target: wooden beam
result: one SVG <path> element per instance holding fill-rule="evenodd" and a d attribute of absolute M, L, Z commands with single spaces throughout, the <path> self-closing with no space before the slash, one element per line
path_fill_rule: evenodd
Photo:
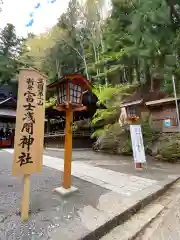
<path fill-rule="evenodd" d="M 83 106 L 79 107 L 73 108 L 73 112 L 76 111 L 86 111 L 87 110 L 87 106 Z"/>
<path fill-rule="evenodd" d="M 66 111 L 66 108 L 63 106 L 56 106 L 52 108 L 55 109 L 58 111 L 63 112 L 61 111 Z"/>

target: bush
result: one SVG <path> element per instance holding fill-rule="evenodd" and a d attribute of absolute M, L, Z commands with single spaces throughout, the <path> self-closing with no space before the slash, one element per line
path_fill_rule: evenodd
<path fill-rule="evenodd" d="M 179 161 L 180 159 L 180 134 L 174 134 L 171 136 L 170 137 L 167 133 L 166 135 L 167 136 L 163 138 L 160 143 L 156 153 L 155 158 L 158 160 L 165 161 L 173 163 Z"/>
<path fill-rule="evenodd" d="M 116 123 L 111 125 L 110 125 L 105 128 L 100 130 L 100 129 L 96 131 L 96 135 L 99 135 L 97 136 L 96 147 L 97 149 L 106 151 L 111 153 L 115 153 L 117 150 L 119 139 L 119 137 L 121 137 L 123 133 L 123 129 L 121 128 L 120 127 L 118 123 Z"/>
<path fill-rule="evenodd" d="M 128 126 L 121 127 L 118 122 L 109 127 L 101 137 L 100 146 L 100 148 L 104 150 L 112 153 L 130 155 L 132 154 L 132 150 L 131 143 L 129 128 Z"/>
<path fill-rule="evenodd" d="M 99 134 L 98 138 L 95 145 L 95 148 L 101 150 L 111 153 L 114 153 L 124 155 L 132 155 L 132 147 L 130 134 L 129 125 L 127 124 L 123 126 L 120 126 L 119 123 L 115 123 L 106 127 L 105 129 L 98 132 Z M 157 134 L 151 126 L 151 125 L 148 119 L 143 120 L 137 124 L 141 124 L 142 128 L 145 151 L 150 153 L 152 146 L 153 142 L 158 138 Z"/>
<path fill-rule="evenodd" d="M 180 160 L 180 134 L 173 134 L 173 135 L 158 133 L 151 127 L 151 122 L 147 119 L 138 123 L 141 124 L 145 151 L 148 154 L 152 154 L 153 145 L 157 146 L 154 155 L 155 159 L 163 161 L 172 162 L 170 163 L 176 162 Z M 119 123 L 115 123 L 106 127 L 105 129 L 101 129 L 97 132 L 98 138 L 95 145 L 96 149 L 110 153 L 113 153 L 123 155 L 132 155 L 132 147 L 129 128 L 129 125 L 120 126 Z"/>
<path fill-rule="evenodd" d="M 143 136 L 143 140 L 144 144 L 145 152 L 149 154 L 152 154 L 152 149 L 154 141 L 155 142 L 159 139 L 160 133 L 159 133 L 152 127 L 151 120 L 149 118 L 145 118 L 145 119 L 141 121 L 142 132 Z"/>

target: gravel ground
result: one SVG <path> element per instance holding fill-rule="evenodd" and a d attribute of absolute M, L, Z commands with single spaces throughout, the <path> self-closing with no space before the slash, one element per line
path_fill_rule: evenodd
<path fill-rule="evenodd" d="M 78 226 L 78 231 L 85 233 L 90 230 L 86 231 L 89 226 L 83 225 L 79 212 L 84 209 L 84 216 L 88 217 L 87 222 L 96 223 L 96 219 L 93 219 L 96 212 L 101 215 L 101 211 L 97 210 L 98 206 L 103 199 L 102 205 L 105 206 L 105 210 L 110 209 L 105 205 L 109 206 L 109 199 L 106 194 L 115 194 L 101 187 L 74 177 L 72 179 L 73 185 L 79 189 L 79 191 L 68 198 L 62 198 L 52 192 L 53 189 L 62 185 L 62 172 L 44 166 L 42 174 L 34 174 L 31 178 L 30 214 L 29 221 L 25 224 L 21 224 L 20 215 L 21 187 L 22 189 L 21 179 L 13 177 L 11 172 L 12 164 L 12 154 L 4 151 L 0 151 L 0 157 L 1 161 L 0 170 L 0 240 L 34 240 L 38 239 L 42 240 L 46 240 L 50 239 L 55 240 L 61 240 L 69 239 L 66 237 L 70 235 L 70 239 L 75 239 L 73 234 L 77 233 L 76 226 Z M 156 163 L 152 161 L 148 161 L 148 169 L 140 172 L 135 171 L 131 158 L 124 158 L 117 156 L 104 155 L 99 153 L 97 154 L 91 151 L 76 151 L 73 152 L 73 161 L 83 161 L 94 166 L 99 166 L 123 173 L 160 180 L 166 179 L 171 174 L 179 174 L 180 165 L 173 165 L 161 163 Z M 63 151 L 45 151 L 45 155 L 63 158 Z M 118 196 L 121 200 L 126 202 L 126 196 Z M 129 200 L 134 200 L 131 196 Z M 112 203 L 110 200 L 110 208 Z M 57 234 L 53 235 L 55 231 Z"/>
<path fill-rule="evenodd" d="M 16 178 L 11 176 L 12 154 L 0 151 L 0 156 L 1 161 L 0 170 L 0 240 L 16 240 L 20 239 L 22 240 L 51 239 L 50 234 L 55 228 L 61 228 L 66 229 L 66 227 L 73 219 L 78 217 L 77 211 L 88 205 L 96 206 L 101 195 L 106 193 L 108 191 L 100 187 L 78 179 L 73 177 L 73 185 L 77 187 L 81 190 L 72 196 L 74 197 L 64 199 L 55 194 L 51 191 L 62 184 L 62 172 L 45 167 L 43 169 L 43 173 L 33 175 L 31 178 L 30 217 L 29 221 L 25 224 L 21 223 L 19 214 L 21 187 L 21 179 Z"/>

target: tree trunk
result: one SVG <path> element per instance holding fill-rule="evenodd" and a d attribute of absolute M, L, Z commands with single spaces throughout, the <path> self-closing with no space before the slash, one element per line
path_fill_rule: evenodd
<path fill-rule="evenodd" d="M 56 70 L 58 77 L 58 79 L 61 78 L 62 74 L 62 71 L 60 63 L 58 59 L 56 59 Z"/>
<path fill-rule="evenodd" d="M 106 66 L 104 66 L 105 79 L 105 83 L 107 87 L 108 85 L 107 71 Z M 101 38 L 101 42 L 102 54 L 104 54 L 105 50 L 104 43 L 102 37 Z"/>
<path fill-rule="evenodd" d="M 80 45 L 82 49 L 83 54 L 82 58 L 84 63 L 86 75 L 87 79 L 89 79 L 88 69 L 86 60 L 84 51 L 84 47 L 81 41 L 80 40 Z"/>
<path fill-rule="evenodd" d="M 132 67 L 127 66 L 129 67 L 125 69 L 128 80 L 128 81 L 131 85 L 133 81 L 133 71 Z"/>
<path fill-rule="evenodd" d="M 76 56 L 74 56 L 73 63 L 74 72 L 77 72 L 78 71 L 76 59 Z"/>
<path fill-rule="evenodd" d="M 89 78 L 88 69 L 85 57 L 83 57 L 85 68 L 86 76 L 88 80 Z"/>
<path fill-rule="evenodd" d="M 92 40 L 92 44 L 94 55 L 94 59 L 95 65 L 97 63 L 99 59 L 98 58 L 98 54 L 96 50 L 96 47 L 93 41 L 93 38 Z M 98 67 L 96 67 L 96 71 L 98 82 L 100 82 L 99 78 L 99 74 L 100 72 Z"/>
<path fill-rule="evenodd" d="M 136 76 L 136 80 L 139 84 L 141 82 L 140 75 L 140 68 L 139 63 L 137 58 L 135 61 L 135 68 Z"/>
<path fill-rule="evenodd" d="M 153 82 L 153 78 L 151 76 L 150 70 L 148 65 L 146 62 L 145 65 L 144 70 L 146 83 L 149 87 L 150 85 L 150 90 L 153 91 L 154 91 Z"/>

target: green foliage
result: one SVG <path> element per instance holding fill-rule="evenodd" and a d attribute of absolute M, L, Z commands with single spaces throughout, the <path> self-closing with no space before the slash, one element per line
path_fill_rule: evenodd
<path fill-rule="evenodd" d="M 99 109 L 95 114 L 91 124 L 102 127 L 95 131 L 92 137 L 97 137 L 99 140 L 100 148 L 107 149 L 123 154 L 132 153 L 131 144 L 128 126 L 120 127 L 118 121 L 120 110 L 120 105 L 124 97 L 131 94 L 140 86 L 144 84 L 153 90 L 154 83 L 156 76 L 160 76 L 162 83 L 162 90 L 169 95 L 173 95 L 172 74 L 175 74 L 176 87 L 178 95 L 180 95 L 180 6 L 179 1 L 161 0 L 152 1 L 148 0 L 112 0 L 112 9 L 109 15 L 105 19 L 103 15 L 106 0 L 88 0 L 82 1 L 74 0 L 70 0 L 68 7 L 66 12 L 60 16 L 58 23 L 46 32 L 39 35 L 29 34 L 26 40 L 22 39 L 17 36 L 13 25 L 8 23 L 0 33 L 0 83 L 9 82 L 12 78 L 16 78 L 19 66 L 35 67 L 49 76 L 48 81 L 52 82 L 63 75 L 81 70 L 87 77 L 92 79 L 93 84 L 95 85 L 93 90 L 98 97 L 100 103 L 105 105 L 107 109 Z M 147 121 L 143 121 L 142 126 L 143 130 L 145 147 L 146 151 L 151 148 L 153 143 L 157 136 Z M 168 148 L 167 156 L 174 147 L 178 149 L 176 139 L 172 144 L 167 141 Z M 55 105 L 56 101 L 56 97 L 50 97 L 46 104 L 46 108 Z M 159 150 L 159 155 L 164 157 L 166 153 L 163 147 Z"/>
<path fill-rule="evenodd" d="M 98 138 L 98 142 L 104 141 L 102 143 L 102 148 L 104 148 L 104 144 L 106 149 L 108 145 L 109 144 L 116 144 L 116 137 L 120 136 L 116 136 L 116 133 L 119 133 L 118 129 L 119 125 L 120 124 L 117 124 L 119 118 L 120 112 L 120 105 L 122 101 L 123 97 L 124 97 L 132 93 L 136 87 L 135 85 L 118 85 L 114 87 L 112 86 L 105 86 L 97 85 L 94 90 L 94 91 L 98 97 L 99 101 L 99 103 L 103 104 L 107 108 L 103 109 L 98 109 L 94 115 L 93 118 L 92 123 L 96 129 L 92 135 L 91 137 L 94 138 Z M 130 146 L 128 144 L 123 146 L 125 147 L 126 146 Z M 113 130 L 117 128 L 117 132 Z M 124 135 L 120 134 L 121 138 Z M 120 129 L 121 134 L 122 133 L 122 129 Z M 109 139 L 111 139 L 110 141 L 109 143 Z"/>
<path fill-rule="evenodd" d="M 104 104 L 106 107 L 106 109 L 98 109 L 94 115 L 92 123 L 96 125 L 98 124 L 102 125 L 102 124 L 106 126 L 107 124 L 111 124 L 118 120 L 120 112 L 120 105 L 124 97 L 132 93 L 136 87 L 136 85 L 117 85 L 113 87 L 114 86 L 105 86 L 97 85 L 94 90 L 94 91 L 98 97 L 99 101 L 99 103 Z"/>
<path fill-rule="evenodd" d="M 57 99 L 57 97 L 51 97 L 46 101 L 45 106 L 45 108 L 48 108 L 56 105 Z"/>
<path fill-rule="evenodd" d="M 19 61 L 19 56 L 21 53 L 23 41 L 24 40 L 18 37 L 17 37 L 14 25 L 12 24 L 8 24 L 1 30 L 0 35 L 0 83 L 2 84 L 10 82 L 12 78 L 16 76 L 18 69 L 21 65 Z"/>
<path fill-rule="evenodd" d="M 178 134 L 174 134 L 171 136 L 167 135 L 167 137 L 164 137 L 162 141 L 161 141 L 156 154 L 155 157 L 158 160 L 165 161 L 173 163 L 179 161 L 180 159 L 180 135 Z"/>
<path fill-rule="evenodd" d="M 99 134 L 98 139 L 96 143 L 96 147 L 100 150 L 106 151 L 110 153 L 117 153 L 121 154 L 124 153 L 131 154 L 132 152 L 131 146 L 129 149 L 128 146 L 130 146 L 129 141 L 130 138 L 127 137 L 127 133 L 128 135 L 129 133 L 126 128 L 127 127 L 122 128 L 118 123 L 113 123 L 115 124 L 112 124 L 103 129 L 96 131 L 96 135 L 95 133 L 94 136 Z"/>
<path fill-rule="evenodd" d="M 154 142 L 158 140 L 159 136 L 159 134 L 152 126 L 151 118 L 147 117 L 140 121 L 141 127 L 142 127 L 143 139 L 145 151 L 150 154 L 152 153 L 152 149 Z"/>
<path fill-rule="evenodd" d="M 94 133 L 93 137 L 97 137 L 96 147 L 100 150 L 107 151 L 111 153 L 121 154 L 126 155 L 132 155 L 132 147 L 130 134 L 129 125 L 127 124 L 123 126 L 120 126 L 118 122 L 114 122 L 116 123 L 107 126 L 103 129 L 98 130 Z M 139 124 L 141 124 L 143 136 L 145 150 L 148 154 L 151 151 L 152 145 L 157 139 L 158 138 L 158 134 L 156 132 L 152 127 L 150 122 L 148 118 L 139 122 Z"/>
<path fill-rule="evenodd" d="M 28 66 L 33 66 L 46 73 L 51 81 L 65 74 L 75 72 L 81 69 L 88 78 L 92 78 L 95 84 L 109 84 L 114 85 L 120 83 L 127 83 L 131 84 L 135 82 L 141 84 L 145 83 L 153 88 L 154 76 L 159 75 L 166 84 L 164 84 L 163 90 L 172 95 L 172 89 L 169 84 L 173 72 L 175 73 L 178 83 L 180 78 L 180 68 L 178 59 L 180 55 L 180 32 L 179 28 L 180 24 L 179 3 L 159 0 L 154 1 L 134 0 L 112 0 L 112 9 L 109 15 L 105 19 L 103 14 L 105 9 L 105 0 L 89 0 L 83 1 L 71 0 L 65 13 L 61 15 L 57 24 L 47 32 L 38 36 L 30 34 L 27 39 L 21 58 L 21 62 Z"/>

